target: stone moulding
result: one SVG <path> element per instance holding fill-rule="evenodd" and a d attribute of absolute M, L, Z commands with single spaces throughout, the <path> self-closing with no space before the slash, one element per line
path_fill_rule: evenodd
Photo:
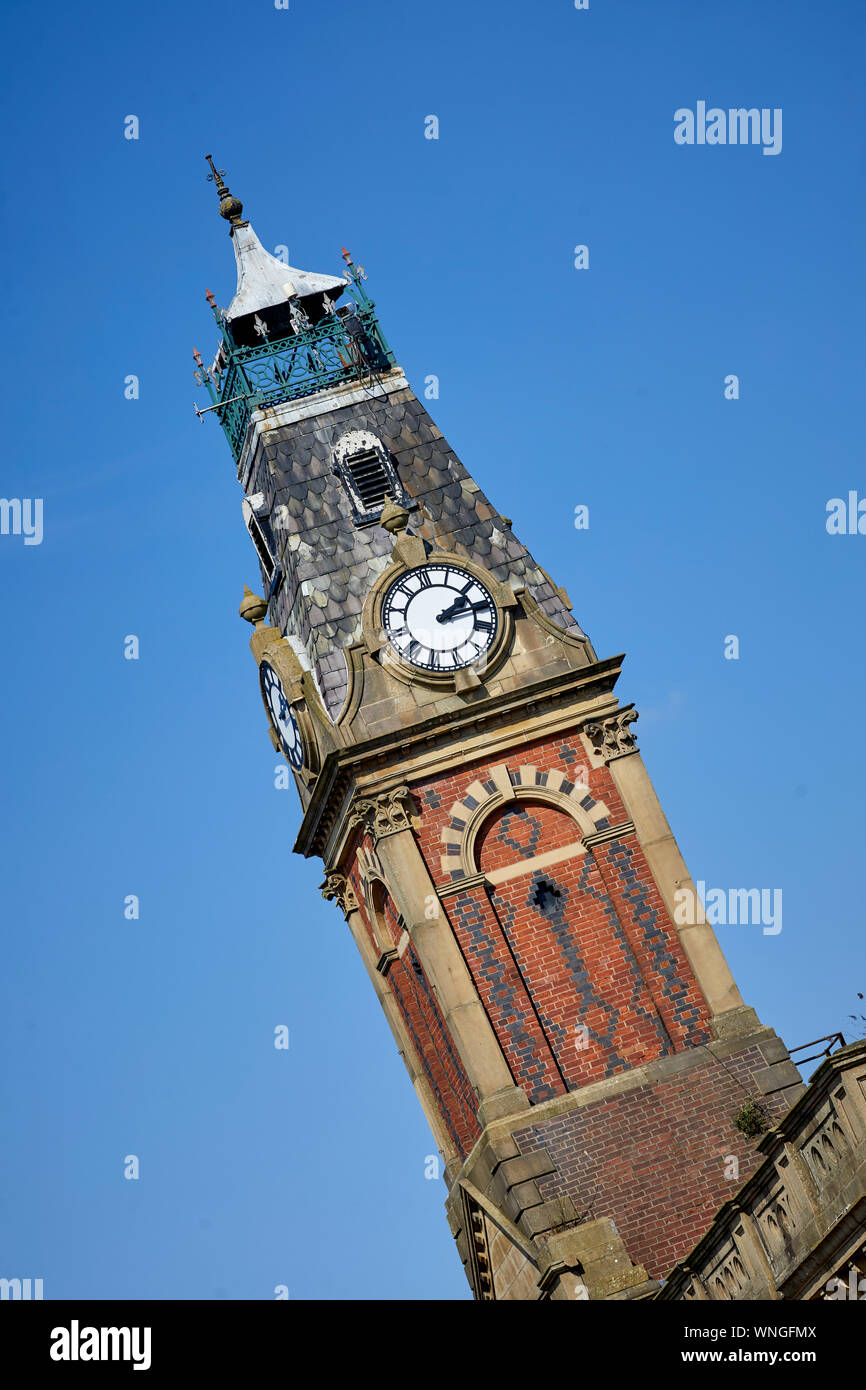
<path fill-rule="evenodd" d="M 529 702 L 538 707 L 532 721 L 539 735 L 574 727 L 573 703 L 606 702 L 620 674 L 623 657 L 619 655 L 578 671 L 540 681 L 536 687 L 483 698 L 470 709 L 455 711 L 443 729 L 441 716 L 432 716 L 411 728 L 332 750 L 326 755 L 293 848 L 306 857 L 318 855 L 330 863 L 339 862 L 343 849 L 342 840 L 348 827 L 342 811 L 353 781 L 373 771 L 381 775 L 382 765 L 400 767 L 415 778 L 459 763 L 463 755 L 455 750 L 461 738 L 489 735 L 488 749 L 511 746 L 514 726 L 519 723 L 525 732 Z M 363 648 L 350 648 L 353 658 L 360 659 Z M 435 751 L 424 753 L 434 739 Z"/>
<path fill-rule="evenodd" d="M 589 835 L 584 836 L 582 843 L 586 849 L 591 850 L 599 845 L 613 841 L 636 833 L 636 828 L 633 820 L 628 820 L 617 825 L 608 827 Z"/>

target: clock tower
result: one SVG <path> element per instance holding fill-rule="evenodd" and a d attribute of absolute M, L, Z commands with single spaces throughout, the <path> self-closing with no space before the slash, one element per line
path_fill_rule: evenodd
<path fill-rule="evenodd" d="M 224 311 L 208 296 L 220 335 L 215 361 L 196 369 L 232 451 L 243 493 L 242 511 L 261 569 L 261 597 L 247 590 L 243 600 L 271 740 L 290 766 L 301 802 L 295 851 L 323 863 L 322 893 L 345 917 L 445 1163 L 447 1219 L 477 1299 L 620 1299 L 650 1297 L 759 1163 L 743 1115 L 774 1123 L 804 1090 L 782 1042 L 741 999 L 644 766 L 634 733 L 638 710 L 617 698 L 622 656 L 599 656 L 572 612 L 568 596 L 526 548 L 447 443 L 408 383 L 380 327 L 363 270 L 346 250 L 342 275 L 301 271 L 268 254 L 211 162 L 237 263 L 237 293 Z"/>

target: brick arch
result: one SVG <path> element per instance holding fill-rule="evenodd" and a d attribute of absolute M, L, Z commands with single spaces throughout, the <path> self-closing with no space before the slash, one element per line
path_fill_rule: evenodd
<path fill-rule="evenodd" d="M 441 831 L 442 846 L 441 867 L 452 882 L 477 873 L 476 842 L 484 824 L 495 810 L 512 802 L 542 802 L 558 807 L 576 822 L 576 840 L 610 826 L 610 813 L 605 804 L 593 797 L 587 784 L 572 782 L 560 771 L 543 771 L 532 765 L 522 765 L 515 768 L 493 767 L 486 779 L 473 782 L 462 798 L 451 807 L 449 823 Z"/>
<path fill-rule="evenodd" d="M 546 853 L 567 847 L 580 848 L 581 831 L 575 819 L 562 808 L 539 800 L 526 800 L 521 797 L 494 808 L 484 819 L 475 838 L 474 855 L 477 871 L 486 873 L 504 865 L 519 865 Z"/>

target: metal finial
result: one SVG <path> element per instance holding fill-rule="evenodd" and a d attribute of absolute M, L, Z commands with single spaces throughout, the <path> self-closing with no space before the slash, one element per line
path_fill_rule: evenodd
<path fill-rule="evenodd" d="M 226 174 L 226 170 L 217 170 L 213 161 L 212 155 L 209 154 L 205 156 L 206 160 L 210 165 L 212 171 L 207 177 L 208 181 L 215 181 L 218 192 L 222 191 L 224 187 L 223 178 Z"/>
<path fill-rule="evenodd" d="M 226 171 L 215 166 L 212 156 L 208 153 L 205 157 L 212 171 L 207 176 L 207 180 L 214 182 L 220 201 L 219 211 L 221 216 L 230 222 L 233 226 L 244 225 L 242 218 L 243 206 L 241 202 L 231 194 L 227 186 L 223 181 Z"/>

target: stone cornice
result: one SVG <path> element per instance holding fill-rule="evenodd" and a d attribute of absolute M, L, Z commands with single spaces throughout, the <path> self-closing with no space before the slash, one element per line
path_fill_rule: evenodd
<path fill-rule="evenodd" d="M 471 876 L 438 886 L 436 890 L 438 897 L 443 898 L 468 892 L 479 886 L 487 886 L 489 882 L 486 874 L 480 872 Z"/>
<path fill-rule="evenodd" d="M 574 706 L 597 702 L 601 708 L 596 720 L 608 717 L 614 702 L 613 688 L 621 672 L 622 654 L 519 689 L 481 698 L 445 718 L 439 713 L 406 729 L 332 751 L 325 759 L 294 844 L 295 851 L 309 857 L 317 854 L 323 858 L 336 821 L 353 786 L 377 776 L 386 781 L 389 770 L 399 780 L 407 778 L 406 763 L 411 757 L 429 753 L 430 772 L 466 762 L 465 741 L 475 735 L 488 737 L 496 727 L 502 730 L 502 743 L 507 744 L 513 726 L 520 724 L 520 743 L 543 735 L 551 724 L 575 726 L 582 721 Z"/>

